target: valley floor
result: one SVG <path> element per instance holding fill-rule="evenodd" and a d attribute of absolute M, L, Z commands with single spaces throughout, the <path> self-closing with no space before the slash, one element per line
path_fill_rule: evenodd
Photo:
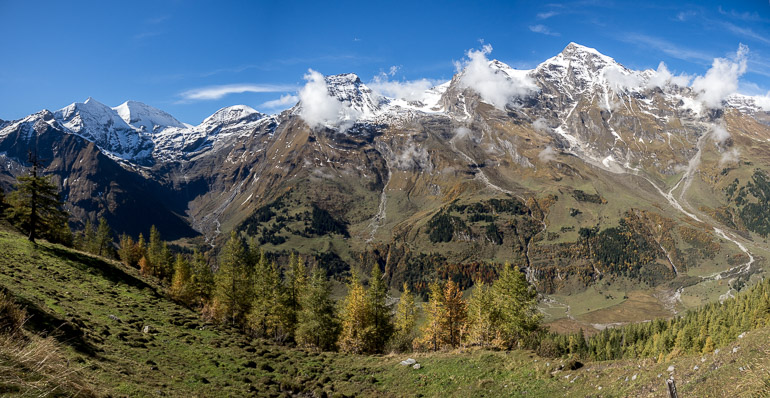
<path fill-rule="evenodd" d="M 248 338 L 234 330 L 202 321 L 198 313 L 168 300 L 163 288 L 141 278 L 135 269 L 46 242 L 34 246 L 12 231 L 0 232 L 0 285 L 18 303 L 25 307 L 30 318 L 26 324 L 28 342 L 44 341 L 36 335 L 51 333 L 63 362 L 61 383 L 51 380 L 46 391 L 52 395 L 145 396 L 485 396 L 666 397 L 665 380 L 673 375 L 681 397 L 711 397 L 770 394 L 770 329 L 752 330 L 732 344 L 714 353 L 665 359 L 659 364 L 654 359 L 590 362 L 576 370 L 556 369 L 566 361 L 542 358 L 528 351 L 495 352 L 471 349 L 449 352 L 361 356 L 284 347 Z M 2 395 L 39 396 L 41 391 L 33 387 L 34 369 L 24 367 L 12 347 L 0 344 L 0 391 Z M 422 366 L 418 370 L 398 363 L 411 356 Z"/>

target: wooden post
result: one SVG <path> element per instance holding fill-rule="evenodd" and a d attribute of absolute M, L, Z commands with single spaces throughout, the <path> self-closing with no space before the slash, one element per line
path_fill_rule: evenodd
<path fill-rule="evenodd" d="M 677 391 L 673 377 L 666 380 L 667 387 L 668 391 L 668 394 L 669 398 L 678 398 Z"/>

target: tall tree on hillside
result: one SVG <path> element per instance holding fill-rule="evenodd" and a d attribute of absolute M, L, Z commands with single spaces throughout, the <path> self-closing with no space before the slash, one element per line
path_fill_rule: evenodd
<path fill-rule="evenodd" d="M 387 287 L 383 279 L 383 275 L 377 264 L 375 264 L 369 282 L 366 298 L 372 332 L 367 340 L 367 352 L 374 353 L 379 353 L 384 351 L 386 345 L 393 333 L 393 323 L 391 317 L 391 308 L 387 303 Z"/>
<path fill-rule="evenodd" d="M 367 338 L 367 334 L 372 334 L 371 323 L 371 312 L 368 304 L 365 290 L 358 276 L 357 272 L 353 271 L 348 283 L 348 292 L 344 302 L 341 317 L 341 330 L 339 346 L 341 350 L 352 353 L 360 354 L 366 352 Z"/>
<path fill-rule="evenodd" d="M 537 308 L 537 292 L 527 281 L 524 275 L 517 266 L 513 267 L 506 262 L 498 279 L 493 283 L 492 290 L 494 298 L 494 306 L 500 316 L 500 331 L 505 346 L 512 347 L 528 334 L 536 330 L 542 317 Z"/>
<path fill-rule="evenodd" d="M 170 290 L 171 295 L 174 299 L 186 304 L 190 304 L 192 301 L 194 290 L 191 282 L 192 274 L 189 262 L 182 254 L 177 254 L 174 264 L 174 273 L 172 278 L 172 282 Z"/>
<path fill-rule="evenodd" d="M 307 287 L 308 282 L 307 277 L 307 271 L 303 260 L 301 256 L 292 253 L 289 259 L 289 263 L 286 286 L 287 290 L 286 295 L 287 305 L 286 305 L 292 329 L 296 326 L 298 314 L 301 308 L 300 297 Z"/>
<path fill-rule="evenodd" d="M 446 330 L 447 342 L 453 348 L 460 345 L 467 317 L 467 305 L 464 300 L 459 285 L 450 279 L 446 284 L 444 290 L 444 295 L 443 299 L 446 310 L 446 314 L 442 323 L 445 330 Z"/>
<path fill-rule="evenodd" d="M 98 226 L 96 231 L 95 242 L 95 254 L 100 256 L 107 255 L 111 255 L 111 246 L 113 239 L 112 235 L 112 231 L 107 221 L 104 217 L 100 217 Z"/>
<path fill-rule="evenodd" d="M 259 250 L 259 261 L 255 264 L 254 279 L 254 291 L 252 304 L 248 319 L 250 329 L 258 336 L 272 338 L 278 341 L 284 341 L 290 336 L 287 313 L 285 308 L 284 289 L 278 269 L 275 263 L 268 260 L 263 251 Z"/>
<path fill-rule="evenodd" d="M 497 322 L 496 315 L 497 311 L 494 308 L 494 301 L 491 289 L 482 280 L 476 283 L 468 304 L 468 331 L 466 337 L 469 344 L 484 347 L 490 346 L 495 338 Z"/>
<path fill-rule="evenodd" d="M 7 196 L 9 207 L 6 211 L 6 216 L 11 223 L 27 233 L 29 241 L 34 242 L 39 237 L 43 237 L 49 240 L 67 244 L 71 244 L 71 233 L 67 224 L 68 214 L 63 208 L 63 203 L 60 198 L 58 188 L 51 181 L 49 176 L 39 176 L 37 170 L 38 164 L 36 159 L 32 159 L 33 163 L 31 174 L 27 176 L 21 176 L 17 178 L 16 189 Z"/>
<path fill-rule="evenodd" d="M 417 308 L 415 304 L 415 297 L 408 287 L 405 281 L 403 285 L 403 291 L 397 305 L 394 325 L 395 329 L 395 334 L 393 338 L 393 345 L 396 350 L 403 351 L 411 349 L 414 338 L 414 329 L 416 324 L 417 314 Z"/>
<path fill-rule="evenodd" d="M 79 249 L 93 254 L 96 239 L 95 234 L 93 223 L 88 218 L 85 223 L 84 228 L 81 234 L 79 245 Z"/>
<path fill-rule="evenodd" d="M 214 276 L 204 254 L 197 249 L 195 249 L 192 256 L 192 262 L 191 266 L 192 270 L 192 275 L 191 282 L 193 286 L 193 296 L 200 302 L 197 304 L 205 304 L 211 297 L 212 292 L 214 288 Z"/>
<path fill-rule="evenodd" d="M 446 331 L 443 326 L 443 322 L 447 315 L 447 310 L 445 305 L 442 286 L 436 280 L 429 285 L 429 300 L 424 309 L 426 317 L 426 321 L 421 331 L 421 336 L 414 344 L 416 349 L 424 349 L 436 351 L 444 346 L 445 341 L 447 340 Z"/>
<path fill-rule="evenodd" d="M 215 275 L 214 308 L 217 315 L 222 321 L 232 324 L 241 324 L 249 310 L 251 305 L 253 292 L 252 272 L 248 263 L 246 248 L 242 239 L 233 231 L 220 253 L 218 258 L 219 268 Z"/>
<path fill-rule="evenodd" d="M 333 350 L 339 334 L 339 323 L 336 316 L 335 305 L 330 296 L 331 288 L 323 270 L 317 266 L 313 270 L 307 289 L 300 298 L 301 310 L 298 316 L 298 321 L 296 333 L 297 344 L 316 347 L 325 350 Z"/>
<path fill-rule="evenodd" d="M 138 267 L 139 262 L 146 253 L 146 249 L 144 239 L 140 233 L 139 239 L 136 243 L 128 234 L 121 234 L 119 241 L 118 255 L 121 261 L 126 265 L 132 267 Z"/>

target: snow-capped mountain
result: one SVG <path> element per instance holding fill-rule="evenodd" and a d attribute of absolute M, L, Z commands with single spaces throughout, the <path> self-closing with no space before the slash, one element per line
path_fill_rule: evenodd
<path fill-rule="evenodd" d="M 124 121 L 135 129 L 144 132 L 151 133 L 169 127 L 184 128 L 191 127 L 180 122 L 168 113 L 140 102 L 134 101 L 127 101 L 122 104 L 113 108 Z"/>

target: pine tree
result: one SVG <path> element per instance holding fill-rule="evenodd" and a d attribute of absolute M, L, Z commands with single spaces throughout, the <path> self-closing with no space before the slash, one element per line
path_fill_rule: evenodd
<path fill-rule="evenodd" d="M 403 351 L 411 349 L 414 338 L 414 330 L 416 323 L 417 311 L 414 294 L 410 291 L 406 282 L 403 283 L 403 290 L 396 311 L 394 326 L 395 326 L 395 334 L 393 340 L 393 345 L 396 350 Z"/>
<path fill-rule="evenodd" d="M 429 285 L 429 300 L 425 308 L 426 321 L 421 331 L 421 335 L 419 339 L 415 341 L 415 348 L 436 351 L 444 346 L 445 341 L 447 340 L 445 328 L 442 326 L 447 315 L 447 310 L 444 303 L 442 286 L 436 280 Z"/>
<path fill-rule="evenodd" d="M 134 257 L 135 247 L 135 243 L 130 235 L 123 233 L 119 238 L 118 258 L 127 266 L 131 267 L 135 267 L 139 260 Z"/>
<path fill-rule="evenodd" d="M 177 254 L 174 264 L 174 273 L 172 279 L 172 284 L 170 290 L 171 295 L 173 298 L 186 304 L 191 303 L 193 295 L 193 287 L 191 281 L 192 274 L 188 260 L 181 254 Z"/>
<path fill-rule="evenodd" d="M 257 250 L 259 259 L 255 266 L 254 279 L 254 296 L 248 319 L 250 328 L 258 337 L 269 337 L 281 342 L 290 336 L 285 306 L 284 290 L 278 270 L 274 262 L 269 262 L 264 252 Z"/>
<path fill-rule="evenodd" d="M 162 262 L 164 261 L 163 244 L 158 230 L 155 225 L 152 225 L 150 230 L 149 241 L 147 248 L 147 255 L 146 255 L 152 276 L 160 277 L 161 273 Z"/>
<path fill-rule="evenodd" d="M 6 216 L 11 223 L 27 233 L 29 241 L 34 242 L 39 236 L 54 242 L 71 244 L 72 235 L 67 224 L 68 214 L 63 208 L 63 204 L 60 198 L 58 188 L 51 181 L 49 176 L 37 176 L 37 162 L 33 158 L 33 166 L 31 175 L 18 177 L 15 191 L 11 192 L 8 196 L 9 207 L 6 211 Z"/>
<path fill-rule="evenodd" d="M 210 267 L 204 255 L 197 249 L 195 249 L 192 256 L 192 276 L 191 281 L 193 288 L 193 295 L 201 305 L 210 299 L 212 291 L 214 287 L 214 277 Z"/>
<path fill-rule="evenodd" d="M 339 345 L 340 349 L 346 352 L 361 354 L 367 351 L 367 340 L 374 339 L 369 335 L 375 333 L 372 327 L 371 310 L 366 293 L 356 272 L 353 270 L 348 283 L 348 292 L 344 302 L 341 317 L 341 329 Z"/>
<path fill-rule="evenodd" d="M 296 333 L 297 344 L 316 347 L 325 350 L 333 350 L 339 334 L 339 323 L 336 317 L 334 301 L 330 297 L 331 289 L 323 271 L 319 267 L 315 267 L 306 290 L 302 295 L 300 300 L 301 308 L 298 318 L 298 323 Z"/>
<path fill-rule="evenodd" d="M 377 264 L 375 264 L 370 278 L 366 298 L 372 332 L 368 334 L 366 352 L 371 353 L 382 353 L 393 334 L 394 328 L 391 315 L 392 309 L 387 302 L 387 285 L 383 279 L 383 275 Z"/>
<path fill-rule="evenodd" d="M 503 343 L 507 347 L 512 347 L 520 342 L 524 337 L 538 328 L 541 316 L 537 309 L 537 293 L 533 287 L 528 284 L 524 275 L 518 268 L 506 263 L 498 279 L 493 283 L 492 290 L 494 297 L 494 306 L 499 313 L 500 321 L 500 331 Z"/>
<path fill-rule="evenodd" d="M 111 256 L 112 253 L 110 252 L 112 241 L 112 231 L 107 221 L 104 217 L 100 217 L 95 237 L 95 247 L 94 254 L 101 256 Z"/>
<path fill-rule="evenodd" d="M 82 238 L 80 243 L 81 245 L 80 249 L 90 253 L 94 253 L 95 247 L 96 237 L 93 224 L 90 219 L 87 219 L 84 228 L 82 232 Z"/>
<path fill-rule="evenodd" d="M 444 303 L 446 310 L 446 314 L 442 324 L 446 332 L 447 340 L 447 344 L 453 348 L 459 346 L 461 341 L 467 317 L 467 306 L 462 296 L 462 292 L 454 281 L 450 280 L 446 284 L 444 290 Z"/>
<path fill-rule="evenodd" d="M 253 289 L 252 274 L 248 263 L 245 245 L 241 238 L 233 230 L 229 239 L 221 250 L 218 259 L 219 267 L 215 275 L 214 305 L 217 316 L 224 322 L 236 325 L 242 323 L 250 308 L 253 296 Z"/>
<path fill-rule="evenodd" d="M 484 347 L 490 346 L 495 338 L 498 325 L 492 292 L 489 286 L 485 285 L 482 281 L 477 282 L 470 299 L 468 303 L 468 332 L 466 337 L 469 344 Z"/>
<path fill-rule="evenodd" d="M 286 306 L 288 313 L 289 321 L 293 330 L 296 326 L 298 314 L 301 308 L 300 301 L 301 294 L 307 287 L 307 271 L 303 260 L 301 256 L 291 253 L 289 261 L 289 267 L 287 278 Z"/>

